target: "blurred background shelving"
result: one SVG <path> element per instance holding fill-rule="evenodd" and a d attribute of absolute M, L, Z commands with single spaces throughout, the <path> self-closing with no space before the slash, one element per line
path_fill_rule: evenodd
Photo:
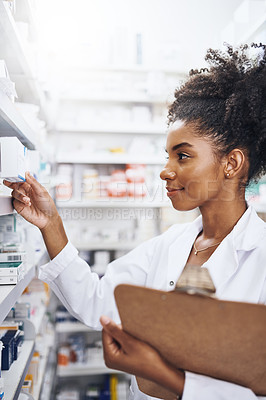
<path fill-rule="evenodd" d="M 222 48 L 223 42 L 235 44 L 266 41 L 266 0 L 194 0 L 185 2 L 168 0 L 142 1 L 105 0 L 101 3 L 83 0 L 78 5 L 67 0 L 15 0 L 6 1 L 0 0 L 0 60 L 4 60 L 16 93 L 11 96 L 0 85 L 0 136 L 15 136 L 30 150 L 39 151 L 39 162 L 36 177 L 50 192 L 56 202 L 70 239 L 94 271 L 102 275 L 108 262 L 124 254 L 142 242 L 162 232 L 175 222 L 182 223 L 193 220 L 198 214 L 197 210 L 186 213 L 172 211 L 159 175 L 165 161 L 165 143 L 167 128 L 167 108 L 174 98 L 174 91 L 185 79 L 190 68 L 205 67 L 204 55 L 208 47 Z M 37 357 L 39 361 L 39 374 L 31 394 L 34 400 L 66 400 L 68 390 L 76 400 L 87 400 L 86 393 L 89 387 L 101 388 L 112 380 L 116 382 L 119 400 L 127 400 L 129 376 L 108 369 L 104 366 L 99 331 L 94 331 L 70 317 L 47 288 L 36 279 L 36 267 L 47 260 L 39 232 L 21 219 L 13 209 L 9 190 L 0 185 L 0 225 L 4 226 L 5 217 L 16 221 L 12 233 L 27 252 L 27 266 L 24 278 L 16 285 L 0 285 L 0 323 L 4 320 L 16 302 L 31 302 L 31 316 L 25 322 L 25 341 L 19 358 L 9 370 L 4 372 L 7 400 L 18 399 L 29 366 Z M 247 191 L 247 198 L 264 220 L 266 215 L 266 181 L 264 177 Z M 82 361 L 71 360 L 70 353 L 73 343 L 82 346 Z M 5 231 L 0 238 L 0 245 L 6 242 L 9 234 Z"/>

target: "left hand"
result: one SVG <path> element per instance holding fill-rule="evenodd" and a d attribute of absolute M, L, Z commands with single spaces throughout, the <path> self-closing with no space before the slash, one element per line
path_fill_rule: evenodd
<path fill-rule="evenodd" d="M 116 324 L 110 318 L 103 316 L 101 316 L 100 321 L 103 327 L 102 337 L 105 363 L 107 367 L 124 371 L 131 374 L 143 377 L 150 378 L 146 375 L 150 375 L 150 368 L 162 361 L 161 357 L 156 350 L 146 343 L 123 331 L 122 327 Z"/>
<path fill-rule="evenodd" d="M 123 331 L 122 327 L 117 325 L 108 317 L 103 316 L 99 319 L 103 327 L 102 337 L 105 363 L 107 367 L 124 371 L 130 374 L 153 381 L 161 385 L 175 394 L 182 395 L 185 379 L 184 372 L 172 366 L 164 360 L 157 350 L 148 344 Z"/>

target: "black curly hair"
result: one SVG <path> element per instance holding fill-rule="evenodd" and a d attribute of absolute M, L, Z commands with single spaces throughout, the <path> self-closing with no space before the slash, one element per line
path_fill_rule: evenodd
<path fill-rule="evenodd" d="M 210 65 L 210 69 L 191 70 L 189 79 L 179 88 L 175 92 L 175 101 L 169 106 L 168 117 L 168 125 L 182 119 L 185 123 L 193 123 L 197 130 L 197 134 L 211 138 L 218 155 L 222 156 L 227 154 L 236 147 L 246 151 L 249 162 L 249 170 L 246 185 L 252 181 L 257 181 L 266 171 L 266 46 L 260 43 L 259 45 L 253 43 L 251 46 L 243 45 L 236 49 L 226 43 L 227 51 L 208 49 L 205 59 Z M 258 49 L 257 54 L 254 59 L 247 56 L 252 47 Z"/>

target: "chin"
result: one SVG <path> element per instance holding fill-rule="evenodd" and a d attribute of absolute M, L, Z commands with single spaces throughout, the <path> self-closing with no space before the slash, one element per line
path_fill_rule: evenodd
<path fill-rule="evenodd" d="M 197 205 L 187 204 L 183 202 L 182 204 L 178 203 L 172 202 L 172 205 L 175 210 L 180 211 L 190 211 L 195 209 L 199 206 Z"/>

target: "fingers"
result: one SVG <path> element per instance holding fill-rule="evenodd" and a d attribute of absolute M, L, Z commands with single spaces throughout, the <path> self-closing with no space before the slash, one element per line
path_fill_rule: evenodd
<path fill-rule="evenodd" d="M 112 337 L 119 341 L 119 340 L 123 339 L 123 335 L 124 333 L 122 330 L 121 326 L 119 326 L 112 320 L 109 317 L 105 316 L 101 316 L 100 319 L 100 321 L 102 325 L 104 330 L 109 333 Z"/>
<path fill-rule="evenodd" d="M 127 333 L 122 329 L 121 325 L 118 325 L 112 320 L 108 317 L 104 316 L 101 316 L 100 321 L 103 327 L 103 330 L 107 332 L 110 336 L 120 344 L 122 348 L 126 351 L 130 350 L 135 344 L 136 343 L 136 339 L 134 337 Z"/>
<path fill-rule="evenodd" d="M 13 192 L 11 193 L 13 198 L 26 205 L 30 206 L 31 204 L 30 198 L 28 197 L 22 187 L 21 191 L 15 190 L 11 191 Z"/>

